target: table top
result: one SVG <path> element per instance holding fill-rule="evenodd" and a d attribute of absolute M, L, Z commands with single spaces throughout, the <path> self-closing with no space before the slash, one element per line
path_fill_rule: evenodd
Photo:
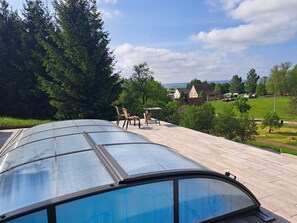
<path fill-rule="evenodd" d="M 157 110 L 161 110 L 161 108 L 159 107 L 150 107 L 146 108 L 142 108 L 147 111 Z"/>

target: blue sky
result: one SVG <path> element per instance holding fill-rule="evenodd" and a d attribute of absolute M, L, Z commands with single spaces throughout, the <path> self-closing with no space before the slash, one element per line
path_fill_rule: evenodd
<path fill-rule="evenodd" d="M 270 69 L 281 62 L 290 61 L 295 65 L 297 61 L 297 0 L 179 0 L 97 0 L 98 9 L 103 13 L 105 28 L 110 34 L 110 48 L 114 50 L 114 54 L 117 61 L 116 70 L 121 72 L 122 76 L 127 77 L 131 75 L 133 66 L 146 61 L 154 74 L 155 79 L 164 83 L 187 82 L 195 78 L 202 80 L 230 80 L 235 73 L 245 79 L 249 69 L 254 68 L 260 76 L 269 76 Z M 7 0 L 14 9 L 22 9 L 22 0 Z M 49 6 L 51 1 L 47 0 Z"/>

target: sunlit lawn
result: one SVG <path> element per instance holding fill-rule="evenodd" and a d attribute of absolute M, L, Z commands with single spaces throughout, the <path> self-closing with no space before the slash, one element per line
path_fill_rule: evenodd
<path fill-rule="evenodd" d="M 246 143 L 252 146 L 259 147 L 257 148 L 262 148 L 266 150 L 269 149 L 267 150 L 272 150 L 283 153 L 287 153 L 289 154 L 296 155 L 297 157 L 297 150 L 288 148 L 286 147 L 272 145 L 259 142 L 257 142 L 253 140 L 248 140 Z"/>
<path fill-rule="evenodd" d="M 269 112 L 273 112 L 274 106 L 274 101 L 273 97 L 261 97 L 254 99 L 250 99 L 248 100 L 248 104 L 252 107 L 250 111 L 249 112 L 250 116 L 256 118 L 264 118 L 265 114 Z M 297 121 L 297 116 L 292 116 L 288 111 L 288 103 L 290 99 L 290 97 L 284 96 L 278 96 L 276 99 L 276 112 L 282 120 L 289 121 Z M 211 102 L 214 107 L 215 107 L 216 111 L 216 113 L 222 112 L 224 108 L 225 107 L 230 106 L 234 103 L 232 102 L 224 102 L 219 100 L 217 101 L 213 101 Z"/>
<path fill-rule="evenodd" d="M 15 128 L 22 127 L 26 127 L 47 123 L 52 121 L 50 120 L 46 120 L 28 119 L 22 119 L 7 117 L 0 117 L 0 128 L 8 128 L 17 127 Z"/>
<path fill-rule="evenodd" d="M 284 126 L 278 129 L 274 129 L 270 134 L 269 132 L 269 128 L 267 127 L 263 129 L 259 127 L 258 129 L 260 134 L 256 137 L 259 138 L 266 140 L 282 143 L 286 144 L 293 145 L 297 146 L 297 125 L 284 125 Z"/>

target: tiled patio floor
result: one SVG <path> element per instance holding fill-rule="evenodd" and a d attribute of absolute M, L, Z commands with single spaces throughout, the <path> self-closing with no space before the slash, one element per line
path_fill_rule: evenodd
<path fill-rule="evenodd" d="M 162 144 L 170 147 L 182 154 L 202 164 L 210 169 L 223 173 L 229 171 L 236 176 L 238 181 L 242 183 L 254 193 L 266 210 L 275 214 L 276 222 L 297 222 L 297 156 L 276 153 L 267 151 L 246 145 L 227 140 L 223 138 L 213 136 L 185 128 L 167 123 L 161 121 L 161 126 L 154 124 L 148 126 L 142 125 L 140 130 L 137 126 L 129 126 L 128 130 L 144 136 L 153 142 Z"/>

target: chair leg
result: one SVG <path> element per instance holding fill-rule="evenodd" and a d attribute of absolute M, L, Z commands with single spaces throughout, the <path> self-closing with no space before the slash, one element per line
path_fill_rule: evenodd
<path fill-rule="evenodd" d="M 127 120 L 125 119 L 122 127 L 124 128 L 125 124 Z"/>
<path fill-rule="evenodd" d="M 119 118 L 117 118 L 116 124 L 119 125 Z"/>
<path fill-rule="evenodd" d="M 138 119 L 139 125 L 139 129 L 140 127 L 140 119 Z"/>
<path fill-rule="evenodd" d="M 128 127 L 129 121 L 127 121 L 126 126 L 126 130 Z"/>

